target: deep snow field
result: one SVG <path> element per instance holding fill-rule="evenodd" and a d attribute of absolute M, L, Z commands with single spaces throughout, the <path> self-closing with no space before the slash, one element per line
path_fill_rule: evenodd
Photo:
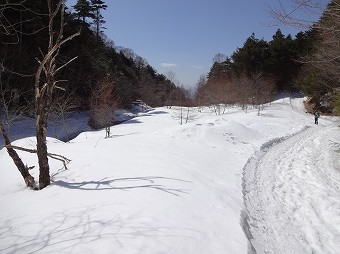
<path fill-rule="evenodd" d="M 304 112 L 302 98 L 284 98 L 269 104 L 259 115 L 256 109 L 246 112 L 236 108 L 230 108 L 222 115 L 217 115 L 208 108 L 195 113 L 196 118 L 191 122 L 181 126 L 176 118 L 176 109 L 158 108 L 141 113 L 137 117 L 111 128 L 111 138 L 105 138 L 105 130 L 89 132 L 83 117 L 77 116 L 68 120 L 69 128 L 83 128 L 83 133 L 66 143 L 53 138 L 48 139 L 49 152 L 62 154 L 71 160 L 66 171 L 59 161 L 50 160 L 52 184 L 39 192 L 25 188 L 24 182 L 4 148 L 0 152 L 1 183 L 0 188 L 0 253 L 56 253 L 101 253 L 133 254 L 138 253 L 155 254 L 164 253 L 168 254 L 283 253 L 339 253 L 340 247 L 340 131 L 338 119 L 321 116 L 318 126 L 313 123 L 313 116 Z M 30 173 L 38 180 L 38 167 L 35 155 L 19 152 L 24 162 L 35 167 Z M 13 129 L 13 135 L 31 133 L 33 127 L 18 121 Z M 35 140 L 32 136 L 13 141 L 14 145 L 35 148 Z"/>

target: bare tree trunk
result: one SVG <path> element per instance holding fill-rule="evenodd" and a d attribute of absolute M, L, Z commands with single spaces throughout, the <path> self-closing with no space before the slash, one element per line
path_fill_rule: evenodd
<path fill-rule="evenodd" d="M 189 119 L 189 109 L 190 111 L 189 107 L 189 105 L 187 108 L 186 121 L 185 123 L 188 123 Z"/>
<path fill-rule="evenodd" d="M 33 177 L 30 175 L 27 165 L 26 167 L 17 153 L 13 148 L 9 147 L 7 147 L 11 145 L 10 140 L 5 129 L 1 121 L 0 123 L 0 127 L 2 135 L 5 141 L 6 148 L 9 155 L 12 159 L 22 176 L 23 177 L 27 187 L 34 189 L 35 187 L 35 181 Z"/>
<path fill-rule="evenodd" d="M 54 10 L 50 0 L 47 1 L 49 12 L 49 22 L 48 26 L 49 42 L 47 53 L 43 55 L 41 60 L 37 59 L 39 63 L 39 66 L 35 76 L 35 91 L 36 125 L 37 153 L 40 173 L 39 178 L 39 188 L 42 189 L 51 184 L 50 181 L 47 145 L 46 142 L 46 134 L 48 122 L 48 115 L 51 108 L 53 91 L 56 88 L 61 88 L 57 86 L 58 81 L 54 80 L 58 71 L 59 71 L 68 64 L 76 58 L 74 58 L 57 68 L 55 61 L 61 47 L 64 43 L 72 39 L 80 34 L 80 32 L 74 34 L 63 40 L 64 24 L 65 0 L 60 0 Z M 54 19 L 58 13 L 60 11 L 60 27 L 58 32 L 54 31 Z M 44 83 L 42 78 L 43 74 L 45 78 Z M 55 36 L 56 32 L 58 36 Z"/>
<path fill-rule="evenodd" d="M 180 119 L 180 123 L 182 126 L 183 122 L 183 107 L 181 104 L 181 108 Z"/>
<path fill-rule="evenodd" d="M 40 174 L 39 175 L 39 188 L 42 189 L 49 185 L 50 183 L 50 177 L 49 170 L 50 170 L 48 161 L 47 152 L 46 134 L 47 122 L 47 112 L 40 112 L 43 111 L 47 111 L 44 109 L 39 109 L 40 113 L 38 114 L 37 115 L 36 137 L 37 141 L 37 154 Z M 39 108 L 43 105 L 39 105 L 38 108 Z"/>
<path fill-rule="evenodd" d="M 55 84 L 53 72 L 46 71 L 46 82 L 44 87 L 40 91 L 36 91 L 36 130 L 37 148 L 37 152 L 39 167 L 39 188 L 42 189 L 49 185 L 50 185 L 50 176 L 49 171 L 50 171 L 48 159 L 47 142 L 46 138 L 46 134 L 48 123 L 48 116 L 51 106 L 53 89 Z M 47 59 L 46 66 L 50 66 L 53 64 L 52 59 Z M 50 45 L 49 52 L 51 49 Z M 39 80 L 40 76 L 37 79 Z"/>

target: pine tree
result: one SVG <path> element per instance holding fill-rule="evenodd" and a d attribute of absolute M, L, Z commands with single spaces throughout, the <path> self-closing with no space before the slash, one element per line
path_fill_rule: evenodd
<path fill-rule="evenodd" d="M 78 0 L 76 4 L 77 5 L 72 6 L 76 12 L 76 14 L 78 17 L 78 19 L 82 19 L 83 22 L 87 21 L 86 20 L 86 18 L 95 18 L 95 16 L 93 13 L 93 9 L 89 2 L 86 0 Z"/>
<path fill-rule="evenodd" d="M 268 53 L 269 53 L 266 65 L 265 71 L 272 75 L 276 80 L 277 85 L 279 90 L 292 90 L 292 80 L 296 77 L 297 73 L 299 67 L 297 62 L 298 58 L 294 51 L 294 41 L 289 34 L 287 37 L 283 35 L 280 29 L 278 29 L 272 39 L 269 43 Z"/>
<path fill-rule="evenodd" d="M 107 6 L 104 1 L 100 0 L 91 0 L 92 8 L 94 17 L 93 18 L 94 22 L 92 23 L 95 25 L 96 29 L 96 33 L 97 43 L 99 42 L 99 38 L 100 30 L 105 22 L 102 15 L 101 14 L 101 10 L 106 10 Z"/>
<path fill-rule="evenodd" d="M 239 74 L 244 73 L 250 76 L 254 73 L 263 71 L 266 60 L 268 56 L 268 44 L 265 40 L 256 38 L 254 32 L 245 42 L 242 48 L 239 48 L 233 53 L 231 57 L 233 63 L 233 68 L 235 72 Z"/>

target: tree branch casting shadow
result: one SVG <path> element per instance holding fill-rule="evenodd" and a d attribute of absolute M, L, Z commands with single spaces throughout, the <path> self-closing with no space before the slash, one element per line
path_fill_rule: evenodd
<path fill-rule="evenodd" d="M 189 190 L 185 189 L 170 188 L 162 184 L 157 183 L 155 182 L 164 181 L 181 182 L 188 183 L 192 183 L 192 182 L 179 179 L 165 177 L 149 176 L 144 177 L 121 178 L 113 179 L 108 179 L 107 177 L 100 180 L 96 180 L 79 182 L 67 182 L 62 180 L 54 181 L 53 185 L 59 186 L 64 188 L 82 190 L 90 191 L 93 190 L 127 190 L 145 188 L 154 189 L 178 196 L 182 193 L 188 194 Z M 131 183 L 135 183 L 132 185 Z"/>

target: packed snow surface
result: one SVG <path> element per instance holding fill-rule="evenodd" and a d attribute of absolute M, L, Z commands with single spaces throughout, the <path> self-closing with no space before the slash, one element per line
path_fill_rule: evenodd
<path fill-rule="evenodd" d="M 258 113 L 256 109 L 245 112 L 237 108 L 228 108 L 223 115 L 216 115 L 209 107 L 200 112 L 191 108 L 192 122 L 179 126 L 178 108 L 156 108 L 124 123 L 111 128 L 111 138 L 105 138 L 105 130 L 83 132 L 69 142 L 65 143 L 53 138 L 48 139 L 49 152 L 61 154 L 72 160 L 66 170 L 59 161 L 50 160 L 52 184 L 41 191 L 33 191 L 25 188 L 24 182 L 4 148 L 0 152 L 1 183 L 0 188 L 0 253 L 123 253 L 217 254 L 234 253 L 338 253 L 340 246 L 340 133 L 338 118 L 320 116 L 319 125 L 314 125 L 312 116 L 304 112 L 301 98 L 284 98 L 273 102 Z M 19 152 L 24 162 L 30 166 L 36 166 L 30 172 L 37 180 L 39 172 L 35 155 Z M 35 149 L 35 140 L 32 136 L 16 140 L 12 144 Z M 18 121 L 13 128 L 24 135 L 33 128 L 27 125 L 28 121 Z M 83 118 L 79 115 L 66 120 L 82 127 Z"/>

